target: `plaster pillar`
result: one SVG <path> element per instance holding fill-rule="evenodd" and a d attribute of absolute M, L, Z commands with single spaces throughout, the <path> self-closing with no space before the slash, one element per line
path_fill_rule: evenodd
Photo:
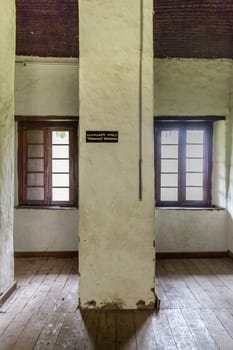
<path fill-rule="evenodd" d="M 0 25 L 0 111 L 0 296 L 12 286 L 14 277 L 13 237 L 13 210 L 14 206 L 13 177 L 14 155 L 13 151 L 14 119 L 14 103 L 13 99 L 14 91 L 14 75 L 15 53 L 15 1 L 11 0 L 0 0 L 0 7 L 1 18 Z"/>
<path fill-rule="evenodd" d="M 107 0 L 79 0 L 80 48 L 80 143 L 79 166 L 79 266 L 80 276 L 79 303 L 81 308 L 121 308 L 125 309 L 154 308 L 155 304 L 154 286 L 155 264 L 154 231 L 154 197 L 153 122 L 153 45 L 152 34 L 153 0 L 147 0 Z M 119 143 L 86 143 L 86 131 L 119 131 Z M 141 182 L 139 178 L 139 168 L 140 158 L 142 158 Z M 140 199 L 140 184 L 142 190 Z"/>

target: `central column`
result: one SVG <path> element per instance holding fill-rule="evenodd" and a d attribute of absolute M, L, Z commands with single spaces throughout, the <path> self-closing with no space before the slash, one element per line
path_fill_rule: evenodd
<path fill-rule="evenodd" d="M 154 217 L 153 105 L 153 53 L 152 34 L 153 0 L 107 0 L 79 0 L 80 46 L 80 124 L 79 187 L 79 264 L 80 277 L 79 302 L 81 308 L 121 308 L 125 309 L 154 308 L 155 304 L 154 285 L 155 268 Z M 95 133 L 97 131 L 110 132 L 118 132 L 118 142 L 97 142 L 100 138 L 89 138 L 90 142 L 86 142 L 87 132 Z"/>

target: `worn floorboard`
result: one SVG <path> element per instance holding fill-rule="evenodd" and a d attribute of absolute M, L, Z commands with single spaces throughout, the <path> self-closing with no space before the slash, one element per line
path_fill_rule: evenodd
<path fill-rule="evenodd" d="M 10 298 L 0 309 L 0 350 L 109 350 L 206 350 L 233 350 L 233 260 L 227 258 L 211 259 L 167 259 L 157 261 L 156 291 L 161 301 L 161 307 L 159 313 L 143 310 L 126 311 L 118 310 L 112 311 L 78 310 L 78 264 L 77 259 L 40 258 L 36 259 L 16 259 L 15 266 L 16 279 L 18 283 L 17 291 Z"/>

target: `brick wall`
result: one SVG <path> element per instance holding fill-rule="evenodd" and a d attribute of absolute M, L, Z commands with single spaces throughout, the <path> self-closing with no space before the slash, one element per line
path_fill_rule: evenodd
<path fill-rule="evenodd" d="M 155 17 L 154 34 L 155 56 L 158 57 L 210 58 L 233 58 L 233 0 L 155 0 Z"/>
<path fill-rule="evenodd" d="M 233 58 L 233 0 L 155 0 L 155 19 L 154 32 L 155 56 L 161 58 L 165 57 L 206 58 Z M 61 57 L 78 57 L 78 0 L 16 0 L 17 20 L 17 55 L 31 55 Z"/>
<path fill-rule="evenodd" d="M 19 55 L 27 55 L 61 57 L 78 57 L 78 0 L 16 0 L 17 29 L 16 52 Z"/>

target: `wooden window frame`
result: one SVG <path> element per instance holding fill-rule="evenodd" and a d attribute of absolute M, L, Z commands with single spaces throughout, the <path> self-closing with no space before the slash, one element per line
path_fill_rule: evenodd
<path fill-rule="evenodd" d="M 212 150 L 213 128 L 213 121 L 204 121 L 198 122 L 191 120 L 187 121 L 155 121 L 154 125 L 155 145 L 155 202 L 157 207 L 211 207 L 211 183 L 212 161 Z M 186 143 L 185 133 L 187 129 L 204 130 L 204 153 L 203 157 L 204 161 L 203 176 L 203 201 L 189 200 L 185 200 L 185 190 L 186 186 L 185 179 L 185 169 L 186 151 L 184 146 Z M 178 154 L 178 201 L 162 201 L 160 197 L 161 179 L 161 130 L 170 130 L 179 129 Z"/>
<path fill-rule="evenodd" d="M 78 144 L 77 140 L 78 136 L 78 123 L 74 121 L 49 121 L 23 120 L 18 122 L 18 188 L 19 206 L 42 207 L 77 207 L 78 203 L 78 168 L 77 164 Z M 70 201 L 52 201 L 52 172 L 51 168 L 52 158 L 52 138 L 51 140 L 52 131 L 69 131 L 69 167 L 70 171 L 69 182 L 69 187 Z M 27 173 L 28 172 L 27 165 L 27 145 L 26 134 L 27 130 L 43 130 L 44 134 L 44 190 L 44 200 L 27 200 Z"/>

